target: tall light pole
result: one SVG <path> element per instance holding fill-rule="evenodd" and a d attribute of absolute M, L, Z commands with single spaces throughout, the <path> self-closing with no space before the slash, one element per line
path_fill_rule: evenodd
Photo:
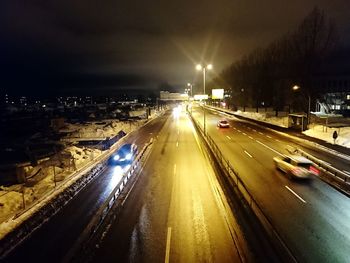
<path fill-rule="evenodd" d="M 213 68 L 212 64 L 209 64 L 205 66 L 200 65 L 202 64 L 197 64 L 196 67 L 196 69 L 200 71 L 201 69 L 203 73 L 203 93 L 205 96 L 206 92 L 206 72 L 207 70 L 211 70 Z"/>
<path fill-rule="evenodd" d="M 200 65 L 202 64 L 198 64 L 197 63 L 196 68 L 198 71 L 202 70 L 203 74 L 203 95 L 206 95 L 206 72 L 207 70 L 211 70 L 213 68 L 212 64 L 208 64 L 205 66 Z M 204 135 L 206 135 L 206 119 L 205 112 L 205 108 L 203 105 L 203 127 Z"/>
<path fill-rule="evenodd" d="M 310 118 L 311 104 L 311 97 L 309 93 L 307 93 L 308 99 L 308 106 L 307 119 L 307 123 L 309 126 L 310 122 Z M 296 85 L 294 85 L 292 89 L 295 91 L 299 90 L 300 88 L 300 86 Z"/>
<path fill-rule="evenodd" d="M 191 97 L 193 97 L 193 92 L 192 87 L 193 89 L 193 84 L 189 83 L 187 83 L 187 86 L 190 87 Z"/>

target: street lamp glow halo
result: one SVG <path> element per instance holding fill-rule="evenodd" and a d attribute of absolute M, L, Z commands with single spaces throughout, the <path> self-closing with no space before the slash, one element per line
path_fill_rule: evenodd
<path fill-rule="evenodd" d="M 196 66 L 197 71 L 198 70 L 202 70 L 202 65 L 198 64 Z"/>
<path fill-rule="evenodd" d="M 212 64 L 208 64 L 206 68 L 210 70 L 213 68 Z"/>
<path fill-rule="evenodd" d="M 297 90 L 301 88 L 297 85 L 294 85 L 292 89 L 295 90 Z"/>

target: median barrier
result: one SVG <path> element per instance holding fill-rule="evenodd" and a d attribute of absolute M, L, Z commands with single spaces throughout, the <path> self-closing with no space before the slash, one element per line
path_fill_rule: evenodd
<path fill-rule="evenodd" d="M 268 236 L 271 243 L 278 253 L 280 258 L 284 262 L 298 262 L 294 256 L 274 227 L 272 223 L 248 189 L 243 181 L 238 174 L 234 169 L 227 159 L 222 155 L 218 147 L 209 135 L 205 134 L 199 123 L 195 120 L 193 118 L 190 112 L 189 113 L 190 118 L 194 124 L 195 129 L 200 132 L 199 133 L 204 142 L 207 149 L 214 157 L 215 161 L 221 168 L 225 175 L 224 181 L 230 183 L 230 187 L 237 189 L 242 198 L 259 221 L 265 232 Z"/>

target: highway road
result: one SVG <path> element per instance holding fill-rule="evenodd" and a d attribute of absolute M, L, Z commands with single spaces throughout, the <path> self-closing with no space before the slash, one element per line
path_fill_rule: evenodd
<path fill-rule="evenodd" d="M 80 234 L 89 222 L 94 214 L 104 202 L 119 181 L 120 175 L 116 174 L 116 167 L 108 167 L 105 171 L 85 188 L 81 191 L 64 207 L 44 225 L 39 229 L 28 239 L 19 246 L 11 253 L 7 257 L 4 261 L 7 262 L 62 262 L 62 261 L 78 239 Z M 132 134 L 126 139 L 125 143 L 135 143 L 141 149 L 152 137 L 156 136 L 158 132 L 164 124 L 169 115 L 165 115 L 150 122 L 146 125 L 142 127 L 136 132 Z"/>
<path fill-rule="evenodd" d="M 142 171 L 141 177 L 126 200 L 122 211 L 107 233 L 96 245 L 98 249 L 90 260 L 94 262 L 233 262 L 241 262 L 241 256 L 247 259 L 251 257 L 248 246 L 242 238 L 240 233 L 240 229 L 231 212 L 218 184 L 214 172 L 205 156 L 201 145 L 191 122 L 183 111 L 168 119 L 155 142 L 151 153 Z"/>
<path fill-rule="evenodd" d="M 281 154 L 287 154 L 288 145 L 295 146 L 296 142 L 274 133 L 258 125 L 234 117 L 230 117 L 210 111 L 206 111 L 206 127 L 207 133 L 216 143 L 225 157 L 229 160 L 232 165 L 263 209 L 289 248 L 300 262 L 349 262 L 350 256 L 350 205 L 349 198 L 336 190 L 316 177 L 309 182 L 294 181 L 275 169 L 272 158 Z M 312 149 L 313 154 L 331 164 L 339 167 L 343 170 L 350 170 L 350 165 L 346 162 L 333 157 L 317 149 Z M 203 128 L 203 109 L 195 106 L 192 111 L 194 117 Z M 217 121 L 224 118 L 229 120 L 231 127 L 227 129 L 216 127 Z M 309 153 L 310 149 L 303 147 Z"/>

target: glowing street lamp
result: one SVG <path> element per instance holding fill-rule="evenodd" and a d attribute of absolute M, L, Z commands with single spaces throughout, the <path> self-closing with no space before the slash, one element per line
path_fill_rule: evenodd
<path fill-rule="evenodd" d="M 191 97 L 193 97 L 193 91 L 192 93 L 193 84 L 189 83 L 187 83 L 187 86 L 190 87 Z"/>
<path fill-rule="evenodd" d="M 310 94 L 307 94 L 308 98 L 308 106 L 307 119 L 307 123 L 309 126 L 310 120 L 310 114 L 311 102 L 311 98 Z M 295 85 L 292 87 L 293 91 L 296 91 L 300 89 L 300 86 L 296 85 Z"/>
<path fill-rule="evenodd" d="M 196 68 L 198 71 L 202 70 L 203 72 L 203 90 L 204 94 L 203 92 L 204 96 L 206 94 L 206 90 L 205 86 L 206 82 L 206 72 L 207 70 L 211 70 L 213 68 L 212 64 L 209 64 L 205 66 L 200 65 L 202 64 L 198 64 L 197 63 Z"/>
<path fill-rule="evenodd" d="M 203 95 L 206 95 L 206 85 L 205 87 L 206 81 L 206 70 L 211 70 L 213 68 L 212 64 L 208 64 L 205 66 L 200 65 L 202 64 L 197 64 L 196 68 L 198 71 L 202 70 L 203 74 Z M 206 135 L 206 121 L 205 108 L 203 105 L 203 127 L 204 135 Z"/>

